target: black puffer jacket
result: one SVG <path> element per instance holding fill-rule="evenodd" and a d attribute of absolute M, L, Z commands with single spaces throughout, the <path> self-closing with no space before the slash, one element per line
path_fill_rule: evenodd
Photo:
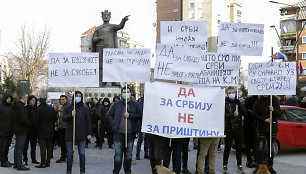
<path fill-rule="evenodd" d="M 14 116 L 14 133 L 17 135 L 27 135 L 29 131 L 30 120 L 29 119 L 27 115 L 27 112 L 25 107 L 25 103 L 24 103 L 20 101 L 13 106 Z"/>
<path fill-rule="evenodd" d="M 55 111 L 53 108 L 46 104 L 42 104 L 37 108 L 36 113 L 36 115 L 38 119 L 38 132 L 37 134 L 39 139 L 46 139 L 53 138 L 54 134 L 54 126 L 57 119 L 57 116 Z"/>
<path fill-rule="evenodd" d="M 238 99 L 232 100 L 227 97 L 226 96 L 225 103 L 225 132 L 230 131 L 233 129 L 242 129 L 242 115 L 246 114 L 245 113 L 245 110 L 243 106 Z M 238 110 L 239 114 L 238 116 L 234 116 L 234 113 L 236 109 L 236 105 L 238 105 Z"/>
<path fill-rule="evenodd" d="M 2 104 L 0 104 L 0 136 L 9 136 L 13 135 L 13 111 L 11 107 L 11 103 L 7 103 L 6 101 L 9 97 L 11 98 L 11 102 L 13 101 L 13 97 L 10 94 L 6 93 L 4 93 L 2 99 Z"/>
<path fill-rule="evenodd" d="M 37 135 L 38 131 L 37 132 L 38 126 L 38 119 L 35 113 L 35 112 L 37 108 L 37 100 L 35 96 L 32 95 L 28 97 L 27 101 L 27 105 L 25 106 L 27 111 L 27 115 L 29 119 L 30 122 L 29 135 Z M 35 102 L 34 106 L 29 105 L 30 101 L 34 98 L 35 98 Z"/>
<path fill-rule="evenodd" d="M 265 97 L 261 96 L 259 100 L 255 102 L 254 107 L 254 115 L 257 121 L 257 132 L 260 133 L 265 133 L 269 132 L 270 128 L 269 123 L 265 122 L 265 119 L 270 118 L 270 112 L 269 108 L 270 104 L 270 97 Z M 277 133 L 278 129 L 277 124 L 277 120 L 281 115 L 281 111 L 278 100 L 276 97 L 273 97 L 272 104 L 274 110 L 272 113 L 272 123 L 273 121 L 272 127 L 272 131 L 273 133 Z"/>

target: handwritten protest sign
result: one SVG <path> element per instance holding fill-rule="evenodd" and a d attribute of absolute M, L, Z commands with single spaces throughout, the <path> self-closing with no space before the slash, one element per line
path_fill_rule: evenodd
<path fill-rule="evenodd" d="M 182 46 L 189 46 L 190 48 L 199 49 L 207 52 L 207 22 L 205 21 L 161 21 L 160 24 L 161 43 L 164 44 L 174 44 Z"/>
<path fill-rule="evenodd" d="M 49 87 L 99 87 L 99 58 L 98 53 L 49 53 L 49 68 L 48 72 L 49 76 Z"/>
<path fill-rule="evenodd" d="M 240 56 L 230 54 L 226 54 L 207 52 L 203 52 L 200 50 L 196 50 L 188 48 L 183 48 L 178 46 L 158 44 L 156 50 L 156 60 L 154 72 L 154 78 L 161 79 L 181 81 L 190 82 L 196 84 L 207 86 L 238 86 L 239 77 L 238 79 L 239 72 L 240 60 Z"/>
<path fill-rule="evenodd" d="M 145 83 L 145 98 L 149 100 L 144 100 L 144 111 L 142 125 L 142 132 L 145 132 L 171 138 L 196 137 L 224 137 L 224 114 L 225 102 L 224 104 L 225 90 L 217 87 L 194 87 L 183 85 L 156 82 L 154 83 Z"/>
<path fill-rule="evenodd" d="M 264 24 L 255 24 L 237 23 L 233 23 L 221 22 L 219 25 L 218 49 L 218 52 L 223 53 L 230 53 L 237 54 L 243 56 L 261 56 L 262 54 L 263 47 L 264 31 Z"/>
<path fill-rule="evenodd" d="M 296 95 L 296 62 L 267 62 L 265 63 L 249 63 L 248 68 L 248 91 L 249 95 Z"/>
<path fill-rule="evenodd" d="M 106 82 L 143 82 L 150 81 L 150 58 L 151 54 L 150 49 L 124 49 L 110 48 L 103 50 L 103 81 Z"/>

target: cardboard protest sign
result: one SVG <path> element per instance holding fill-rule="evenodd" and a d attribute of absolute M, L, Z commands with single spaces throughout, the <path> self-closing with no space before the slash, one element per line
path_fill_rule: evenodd
<path fill-rule="evenodd" d="M 198 137 L 223 137 L 224 134 L 225 90 L 217 87 L 195 87 L 183 85 L 156 82 L 154 83 L 145 83 L 145 95 L 142 128 L 142 132 L 149 133 L 171 138 Z"/>
<path fill-rule="evenodd" d="M 248 94 L 251 95 L 296 95 L 296 62 L 266 62 L 264 63 L 249 63 L 248 68 Z"/>
<path fill-rule="evenodd" d="M 49 77 L 49 87 L 99 87 L 99 57 L 98 53 L 49 53 L 49 67 L 48 71 Z"/>
<path fill-rule="evenodd" d="M 200 85 L 207 86 L 238 86 L 239 77 L 238 79 L 239 72 L 240 60 L 240 56 L 229 54 L 225 54 L 208 52 L 204 52 L 200 50 L 196 50 L 189 48 L 183 48 L 178 46 L 158 44 L 156 50 L 156 60 L 154 72 L 154 78 L 161 79 L 181 81 L 189 82 Z"/>
<path fill-rule="evenodd" d="M 151 54 L 150 49 L 131 49 L 105 48 L 103 51 L 103 82 L 143 82 L 150 81 L 150 58 Z"/>
<path fill-rule="evenodd" d="M 160 39 L 162 44 L 174 44 L 187 47 L 189 46 L 190 48 L 199 49 L 203 51 L 207 52 L 207 22 L 205 21 L 161 21 L 160 24 Z"/>
<path fill-rule="evenodd" d="M 237 54 L 241 56 L 261 56 L 262 54 L 263 49 L 264 31 L 264 24 L 256 24 L 238 23 L 234 23 L 222 22 L 219 24 L 218 47 L 218 52 L 223 53 L 230 53 Z"/>

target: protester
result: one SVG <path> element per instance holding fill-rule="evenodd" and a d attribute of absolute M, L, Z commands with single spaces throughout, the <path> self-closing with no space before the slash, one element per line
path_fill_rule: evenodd
<path fill-rule="evenodd" d="M 107 118 L 107 112 L 109 111 L 110 107 L 110 102 L 109 98 L 104 98 L 102 102 L 102 103 L 97 110 L 97 113 L 99 117 L 100 123 L 99 131 L 100 139 L 101 142 L 100 149 L 102 149 L 102 145 L 104 144 L 104 140 L 105 134 L 107 137 L 108 145 L 110 149 L 113 149 L 113 135 L 112 128 Z"/>
<path fill-rule="evenodd" d="M 98 98 L 93 98 L 93 103 L 92 107 L 93 111 L 93 116 L 91 117 L 93 133 L 96 138 L 96 146 L 94 147 L 99 147 L 97 148 L 102 149 L 102 146 L 103 142 L 101 142 L 101 138 L 100 138 L 101 136 L 99 134 L 99 120 L 98 109 L 101 104 L 99 103 Z"/>
<path fill-rule="evenodd" d="M 144 142 L 144 157 L 145 159 L 149 159 L 149 154 L 147 137 L 143 137 L 141 130 L 141 125 L 142 125 L 140 122 L 139 126 L 138 139 L 136 149 L 136 160 L 140 160 L 140 156 L 141 146 L 142 142 Z M 143 97 L 139 99 L 139 103 L 143 111 L 144 98 Z"/>
<path fill-rule="evenodd" d="M 182 152 L 183 146 L 185 139 L 183 138 L 166 138 L 166 139 L 163 150 L 163 156 L 164 154 L 163 161 L 163 166 L 164 166 L 169 169 L 171 156 L 172 156 L 172 162 L 173 170 L 176 174 L 180 174 L 181 172 L 182 156 Z M 171 144 L 170 142 L 171 139 Z"/>
<path fill-rule="evenodd" d="M 93 135 L 95 131 L 94 129 L 96 128 L 94 128 L 95 126 L 95 121 L 96 119 L 94 118 L 95 116 L 94 104 L 92 100 L 87 100 L 86 105 L 89 111 L 89 115 L 91 120 L 92 130 Z M 91 143 L 90 140 L 86 139 L 86 143 L 85 148 L 88 148 L 88 144 Z M 96 146 L 97 147 L 98 147 L 97 143 Z"/>
<path fill-rule="evenodd" d="M 19 101 L 13 106 L 14 114 L 14 131 L 16 138 L 14 153 L 14 168 L 17 168 L 17 170 L 30 170 L 29 168 L 25 167 L 22 163 L 22 156 L 23 150 L 25 146 L 26 137 L 29 131 L 30 121 L 28 116 L 27 115 L 27 111 L 25 107 L 25 106 L 27 99 L 27 95 L 22 93 L 19 97 Z"/>
<path fill-rule="evenodd" d="M 37 131 L 37 121 L 38 123 L 37 117 L 35 114 L 35 112 L 37 108 L 37 99 L 34 95 L 30 95 L 28 98 L 26 107 L 27 113 L 28 118 L 29 116 L 30 123 L 29 128 L 29 132 L 28 132 L 25 144 L 25 147 L 23 151 L 23 157 L 24 165 L 28 165 L 28 159 L 27 155 L 29 144 L 30 142 L 31 146 L 31 150 L 30 155 L 31 153 L 31 159 L 33 164 L 39 164 L 39 163 L 36 159 L 36 147 L 38 138 Z"/>
<path fill-rule="evenodd" d="M 274 145 L 271 150 L 270 148 L 270 125 L 272 122 L 272 144 L 276 143 L 277 132 L 278 132 L 277 120 L 281 115 L 281 110 L 279 104 L 279 103 L 276 97 L 273 97 L 272 102 L 272 106 L 270 106 L 270 96 L 266 95 L 262 95 L 264 96 L 260 96 L 259 100 L 255 102 L 254 107 L 254 115 L 257 121 L 257 151 L 256 160 L 257 164 L 265 164 L 265 155 L 266 157 L 265 151 L 266 143 L 267 141 L 268 153 L 267 165 L 271 174 L 274 174 L 278 173 L 274 170 L 273 165 L 274 153 L 276 149 L 274 149 Z M 270 111 L 272 111 L 272 121 L 270 118 Z M 270 149 L 271 151 L 272 149 L 271 158 L 270 156 Z"/>
<path fill-rule="evenodd" d="M 183 139 L 184 143 L 183 141 L 182 156 L 182 164 L 183 162 L 182 167 L 183 167 L 182 172 L 184 174 L 191 174 L 191 173 L 188 169 L 188 158 L 189 144 L 190 138 L 185 138 Z"/>
<path fill-rule="evenodd" d="M 114 96 L 113 99 L 113 103 L 115 103 L 115 102 L 120 100 L 120 96 Z"/>
<path fill-rule="evenodd" d="M 54 149 L 58 147 L 59 145 L 59 141 L 58 130 L 57 132 L 54 128 L 53 133 L 54 131 L 53 135 L 52 144 L 52 149 L 51 158 L 53 158 L 53 153 Z M 52 106 L 56 113 L 58 113 L 59 110 L 61 105 L 60 104 L 59 100 L 55 100 L 57 101 L 54 101 Z"/>
<path fill-rule="evenodd" d="M 2 102 L 0 105 L 0 157 L 1 167 L 10 167 L 12 166 L 10 162 L 9 161 L 8 163 L 6 149 L 8 152 L 7 145 L 9 140 L 10 142 L 10 139 L 13 133 L 13 111 L 11 107 L 13 101 L 13 97 L 9 94 L 8 93 L 4 93 L 2 97 Z"/>
<path fill-rule="evenodd" d="M 299 104 L 296 96 L 287 95 L 286 97 L 285 104 L 285 105 L 294 106 L 299 106 Z"/>
<path fill-rule="evenodd" d="M 72 103 L 64 108 L 63 113 L 63 121 L 67 123 L 66 135 L 67 157 L 67 168 L 66 172 L 67 174 L 71 174 L 72 172 L 73 149 L 73 122 L 74 118 L 72 117 L 75 117 L 75 143 L 78 147 L 78 151 L 80 160 L 80 172 L 81 174 L 85 173 L 85 149 L 86 139 L 90 139 L 92 134 L 92 129 L 90 117 L 88 108 L 84 105 L 83 100 L 83 94 L 79 91 L 75 91 L 75 98 L 76 99 L 72 98 Z M 74 103 L 75 105 L 75 110 L 74 107 Z"/>
<path fill-rule="evenodd" d="M 61 105 L 58 111 L 57 115 L 58 117 L 56 127 L 55 129 L 58 131 L 59 142 L 61 149 L 61 157 L 55 162 L 58 163 L 64 162 L 66 161 L 67 153 L 65 137 L 66 131 L 66 123 L 62 120 L 63 116 L 63 110 L 68 104 L 68 99 L 66 95 L 61 95 L 59 100 Z"/>
<path fill-rule="evenodd" d="M 137 101 L 130 100 L 131 93 L 130 88 L 122 88 L 121 93 L 123 100 L 120 100 L 114 103 L 107 114 L 107 117 L 112 126 L 114 133 L 114 144 L 115 148 L 114 165 L 113 174 L 119 174 L 122 166 L 122 159 L 124 153 L 124 170 L 126 174 L 130 174 L 131 172 L 132 151 L 133 151 L 134 140 L 139 127 L 138 123 L 142 116 L 142 112 L 141 107 Z M 125 123 L 127 120 L 127 144 L 125 144 L 125 130 L 126 126 Z M 127 106 L 126 108 L 125 100 L 127 100 Z M 127 148 L 124 147 L 127 146 Z"/>
<path fill-rule="evenodd" d="M 143 136 L 148 138 L 149 152 L 150 156 L 150 161 L 152 172 L 153 174 L 157 174 L 154 169 L 155 169 L 156 166 L 162 165 L 163 155 L 163 149 L 165 144 L 166 138 L 164 137 L 152 134 L 147 134 L 143 133 Z"/>
<path fill-rule="evenodd" d="M 232 142 L 234 138 L 236 151 L 237 168 L 237 172 L 240 173 L 244 173 L 244 171 L 242 165 L 242 142 L 243 138 L 242 131 L 243 127 L 242 122 L 243 121 L 242 116 L 245 112 L 243 105 L 241 105 L 239 100 L 237 99 L 235 94 L 235 90 L 231 88 L 230 87 L 227 91 L 227 95 L 228 95 L 225 100 L 225 136 L 226 134 L 225 141 L 225 146 L 223 160 L 223 167 L 224 173 L 228 173 L 228 162 L 229 154 L 232 146 Z"/>
<path fill-rule="evenodd" d="M 53 108 L 46 104 L 46 99 L 44 98 L 40 98 L 39 101 L 40 101 L 40 105 L 37 109 L 36 111 L 36 115 L 38 119 L 38 136 L 40 148 L 41 161 L 41 165 L 35 166 L 38 168 L 43 168 L 50 167 L 50 163 L 52 152 L 52 146 L 53 146 L 52 142 L 54 134 L 54 126 L 57 119 L 57 116 L 55 111 Z"/>

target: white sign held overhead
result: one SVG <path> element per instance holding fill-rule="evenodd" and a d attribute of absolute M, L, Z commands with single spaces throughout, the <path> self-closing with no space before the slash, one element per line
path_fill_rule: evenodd
<path fill-rule="evenodd" d="M 48 70 L 49 78 L 49 87 L 99 87 L 99 57 L 98 53 L 49 53 L 49 66 Z"/>
<path fill-rule="evenodd" d="M 218 47 L 218 52 L 223 53 L 230 53 L 237 54 L 243 56 L 262 56 L 264 36 L 264 24 L 256 24 L 238 23 L 234 23 L 222 22 L 219 24 Z"/>
<path fill-rule="evenodd" d="M 161 21 L 160 24 L 160 39 L 162 44 L 173 44 L 192 48 L 201 50 L 207 52 L 207 22 L 205 21 Z"/>
<path fill-rule="evenodd" d="M 249 63 L 248 68 L 248 94 L 251 95 L 296 95 L 296 62 L 268 62 L 260 63 Z"/>
<path fill-rule="evenodd" d="M 150 81 L 150 60 L 151 54 L 150 49 L 129 49 L 109 48 L 103 50 L 103 82 L 143 82 Z"/>
<path fill-rule="evenodd" d="M 225 102 L 224 104 L 225 93 L 224 89 L 213 87 L 194 87 L 183 85 L 165 83 L 157 82 L 152 83 L 145 83 L 145 98 L 149 100 L 144 100 L 144 109 L 142 125 L 142 132 L 144 132 L 170 138 L 199 137 L 224 137 L 224 114 Z"/>
<path fill-rule="evenodd" d="M 200 50 L 196 50 L 189 48 L 183 48 L 179 46 L 168 45 L 158 44 L 156 50 L 156 59 L 154 73 L 154 78 L 161 79 L 181 81 L 189 82 L 200 85 L 205 86 L 238 86 L 239 77 L 240 56 L 229 54 L 206 52 Z"/>

